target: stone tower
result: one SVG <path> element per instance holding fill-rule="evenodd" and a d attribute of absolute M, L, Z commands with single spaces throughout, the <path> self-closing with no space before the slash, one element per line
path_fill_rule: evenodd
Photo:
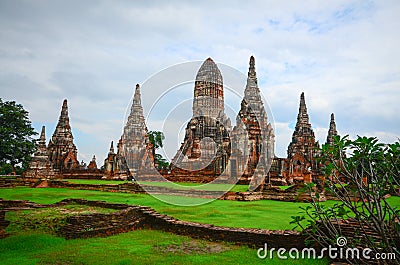
<path fill-rule="evenodd" d="M 221 73 L 217 66 L 211 58 L 208 58 L 202 65 L 199 70 L 196 76 L 194 91 L 193 108 L 193 117 L 198 117 L 203 116 L 212 118 L 217 119 L 220 115 L 224 115 L 224 100 L 223 81 Z"/>
<path fill-rule="evenodd" d="M 301 95 L 300 100 L 299 113 L 298 113 L 296 126 L 292 136 L 292 140 L 288 147 L 288 155 L 287 159 L 288 165 L 288 171 L 289 183 L 293 180 L 297 180 L 302 181 L 306 175 L 317 173 L 319 170 L 319 165 L 315 159 L 319 153 L 317 149 L 319 147 L 319 143 L 315 139 L 315 135 L 313 131 L 312 127 L 309 121 L 309 117 L 305 101 L 304 92 Z"/>
<path fill-rule="evenodd" d="M 134 96 L 130 112 L 119 143 L 121 156 L 125 159 L 126 163 L 129 168 L 131 174 L 136 178 L 139 172 L 145 173 L 147 171 L 152 171 L 154 168 L 154 156 L 153 147 L 148 138 L 148 131 L 145 122 L 141 100 L 140 87 L 137 83 L 135 90 Z"/>
<path fill-rule="evenodd" d="M 46 126 L 42 126 L 40 137 L 38 140 L 37 145 L 37 150 L 35 154 L 36 155 L 40 156 L 47 159 L 48 157 L 46 144 L 45 127 Z"/>
<path fill-rule="evenodd" d="M 89 170 L 95 170 L 99 169 L 97 167 L 96 158 L 94 154 L 92 158 L 92 159 L 88 165 L 87 168 Z"/>
<path fill-rule="evenodd" d="M 241 108 L 237 117 L 236 125 L 232 131 L 232 149 L 235 154 L 231 159 L 231 171 L 234 178 L 236 172 L 243 172 L 240 178 L 240 183 L 249 183 L 253 175 L 257 175 L 257 177 L 263 179 L 267 173 L 272 160 L 274 156 L 274 146 L 275 138 L 272 126 L 268 121 L 267 114 L 264 107 L 257 81 L 255 66 L 255 58 L 251 55 L 249 63 L 249 68 L 246 87 L 244 93 L 244 97 L 241 103 Z M 244 161 L 237 161 L 244 157 Z"/>
<path fill-rule="evenodd" d="M 327 137 L 326 144 L 332 145 L 334 143 L 333 136 L 339 135 L 336 129 L 336 124 L 334 118 L 334 113 L 331 114 L 330 125 Z"/>
<path fill-rule="evenodd" d="M 63 102 L 62 108 L 58 123 L 52 137 L 49 142 L 48 146 L 48 150 L 49 160 L 53 168 L 54 169 L 60 171 L 73 169 L 79 167 L 79 162 L 77 159 L 77 150 L 75 145 L 73 142 L 73 137 L 69 121 L 67 101 L 66 98 Z"/>
<path fill-rule="evenodd" d="M 117 153 L 115 153 L 114 148 L 113 141 L 111 141 L 111 145 L 107 157 L 104 161 L 104 167 L 103 165 L 105 175 L 104 178 L 107 179 L 127 179 L 129 175 L 129 169 L 127 165 L 124 157 L 120 155 L 121 145 L 122 145 L 121 140 L 120 140 L 117 147 Z"/>
<path fill-rule="evenodd" d="M 186 175 L 195 174 L 198 176 L 218 176 L 224 172 L 230 156 L 230 144 L 229 135 L 231 128 L 231 123 L 224 111 L 224 102 L 223 79 L 220 71 L 212 59 L 208 58 L 201 66 L 196 76 L 194 88 L 193 111 L 192 117 L 186 127 L 184 140 L 180 148 L 171 163 L 174 176 L 180 173 Z"/>
<path fill-rule="evenodd" d="M 52 168 L 50 163 L 47 149 L 46 145 L 45 126 L 42 126 L 40 137 L 37 141 L 37 149 L 29 164 L 29 169 L 23 174 L 27 177 L 42 178 L 47 178 L 52 177 L 56 174 L 55 173 Z"/>

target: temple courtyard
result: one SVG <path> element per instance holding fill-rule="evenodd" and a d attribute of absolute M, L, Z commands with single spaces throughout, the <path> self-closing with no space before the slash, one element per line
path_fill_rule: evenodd
<path fill-rule="evenodd" d="M 90 234 L 94 229 L 87 226 L 73 239 L 58 231 L 67 224 L 67 220 L 89 215 L 89 220 L 94 220 L 93 216 L 103 216 L 119 214 L 119 209 L 130 206 L 141 206 L 146 212 L 150 206 L 156 218 L 173 219 L 191 227 L 205 227 L 209 229 L 228 229 L 228 233 L 238 231 L 246 234 L 250 241 L 257 243 L 250 237 L 265 233 L 260 231 L 280 231 L 284 230 L 283 234 L 298 233 L 290 222 L 292 216 L 297 215 L 301 206 L 307 206 L 306 202 L 288 202 L 272 200 L 239 201 L 235 200 L 214 200 L 206 204 L 202 204 L 207 198 L 184 196 L 161 195 L 170 200 L 184 200 L 191 204 L 197 203 L 197 206 L 178 206 L 166 203 L 146 193 L 129 193 L 60 188 L 35 188 L 18 186 L 18 187 L 0 189 L 1 207 L 6 210 L 5 219 L 9 224 L 5 229 L 6 237 L 0 240 L 0 259 L 3 264 L 206 264 L 211 262 L 221 264 L 330 264 L 329 259 L 279 259 L 275 256 L 271 259 L 261 259 L 257 257 L 257 246 L 246 244 L 246 238 L 215 240 L 207 236 L 191 235 L 190 229 L 185 232 L 170 230 L 160 227 L 153 223 L 119 232 L 113 231 L 109 232 L 102 226 L 100 234 Z M 118 184 L 118 181 L 84 180 L 67 180 L 74 184 L 109 185 Z M 400 207 L 400 197 L 394 196 L 387 199 L 392 206 Z M 246 189 L 246 185 L 236 185 L 233 191 L 239 193 Z M 226 188 L 220 184 L 215 184 L 208 189 L 217 190 Z M 323 205 L 333 205 L 336 201 L 328 200 Z M 162 183 L 153 183 L 154 186 L 166 185 Z M 194 184 L 185 184 L 189 189 Z M 117 220 L 113 220 L 116 228 L 117 226 Z M 125 217 L 120 217 L 123 223 Z M 285 242 L 289 247 L 291 242 Z M 83 198 L 83 205 L 79 200 Z"/>

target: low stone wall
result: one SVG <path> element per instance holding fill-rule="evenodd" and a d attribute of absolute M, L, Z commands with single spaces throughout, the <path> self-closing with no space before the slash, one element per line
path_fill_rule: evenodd
<path fill-rule="evenodd" d="M 161 214 L 149 207 L 139 206 L 132 206 L 124 204 L 113 204 L 100 201 L 90 201 L 79 199 L 68 199 L 52 205 L 42 205 L 33 203 L 26 201 L 8 201 L 0 200 L 0 207 L 6 210 L 15 210 L 20 207 L 25 209 L 29 208 L 48 207 L 54 207 L 71 203 L 75 203 L 92 206 L 116 209 L 122 209 L 119 212 L 107 214 L 94 214 L 69 217 L 67 220 L 67 224 L 60 232 L 61 235 L 67 238 L 106 236 L 114 234 L 143 228 L 160 230 L 190 237 L 215 241 L 223 241 L 247 245 L 253 247 L 262 247 L 267 242 L 269 246 L 277 248 L 282 247 L 290 248 L 295 247 L 300 248 L 304 247 L 305 236 L 296 231 L 284 230 L 270 230 L 214 226 L 209 224 L 203 224 L 192 222 L 181 221 L 169 216 Z"/>
<path fill-rule="evenodd" d="M 111 184 L 82 184 L 70 183 L 66 181 L 56 180 L 47 180 L 47 185 L 48 187 L 57 188 L 65 188 L 83 190 L 93 190 L 111 192 L 134 193 L 145 193 L 145 190 L 138 184 L 131 183 Z"/>
<path fill-rule="evenodd" d="M 82 190 L 94 190 L 108 192 L 135 193 L 141 193 L 164 194 L 180 196 L 207 198 L 215 198 L 223 200 L 253 201 L 256 200 L 274 200 L 291 202 L 300 201 L 310 201 L 311 197 L 307 192 L 300 192 L 298 187 L 295 186 L 285 190 L 283 190 L 278 187 L 270 187 L 260 191 L 250 192 L 236 192 L 214 191 L 187 189 L 180 190 L 161 186 L 141 185 L 134 183 L 108 184 L 82 184 L 72 183 L 62 180 L 42 180 L 44 181 L 33 179 L 15 179 L 11 181 L 12 185 L 6 187 L 23 186 L 36 187 L 41 188 L 41 187 L 64 188 Z M 322 194 L 320 200 L 333 199 L 337 199 L 334 197 Z"/>
<path fill-rule="evenodd" d="M 165 215 L 160 214 L 151 209 L 146 210 L 140 209 L 145 218 L 144 226 L 151 229 L 155 229 L 182 235 L 189 236 L 193 238 L 204 239 L 214 241 L 223 241 L 246 245 L 253 247 L 263 247 L 266 242 L 269 246 L 277 248 L 284 247 L 290 248 L 295 247 L 299 249 L 305 247 L 305 237 L 296 231 L 284 230 L 270 230 L 241 228 L 235 228 L 215 226 L 208 224 L 203 224 L 192 222 L 181 221 Z"/>
<path fill-rule="evenodd" d="M 65 170 L 62 174 L 62 177 L 65 179 L 88 179 L 99 180 L 103 178 L 104 177 L 104 173 L 100 170 L 93 170 L 88 169 L 84 170 L 66 171 Z"/>
<path fill-rule="evenodd" d="M 60 235 L 67 239 L 96 237 L 101 236 L 108 236 L 141 228 L 143 219 L 137 213 L 135 209 L 131 207 L 118 212 L 107 214 L 88 214 L 77 216 L 71 216 L 67 218 L 67 224 L 60 231 Z"/>
<path fill-rule="evenodd" d="M 5 219 L 5 215 L 6 211 L 0 210 L 0 239 L 3 238 L 4 238 L 8 235 L 7 234 L 5 231 L 6 227 L 9 225 L 10 221 L 6 220 Z"/>
<path fill-rule="evenodd" d="M 25 184 L 25 183 L 20 176 L 6 175 L 8 176 L 1 176 L 0 179 L 0 187 L 9 188 L 15 187 L 16 185 L 20 185 L 24 186 Z"/>
<path fill-rule="evenodd" d="M 302 202 L 311 200 L 310 194 L 308 192 L 304 192 L 300 191 L 299 187 L 294 186 L 285 190 L 281 189 L 278 187 L 269 187 L 261 191 L 249 192 L 228 192 L 219 199 L 226 200 L 250 201 L 259 200 L 273 200 L 291 202 Z M 321 193 L 320 201 L 325 201 L 326 197 Z"/>
<path fill-rule="evenodd" d="M 58 180 L 46 180 L 47 184 L 39 187 L 67 188 L 71 189 L 90 190 L 94 190 L 110 192 L 135 193 L 145 193 L 164 194 L 180 196 L 200 197 L 205 198 L 218 198 L 224 194 L 224 191 L 207 191 L 188 189 L 184 190 L 180 190 L 166 187 L 158 186 L 144 185 L 140 185 L 136 183 L 107 184 L 82 184 L 70 183 L 66 181 Z"/>
<path fill-rule="evenodd" d="M 218 198 L 222 200 L 229 200 L 248 201 L 261 200 L 265 199 L 268 200 L 291 201 L 302 201 L 311 199 L 307 193 L 300 193 L 295 189 L 282 190 L 279 188 L 272 188 L 258 192 L 236 192 L 214 191 L 210 191 L 189 189 L 181 190 L 159 186 L 141 185 L 132 183 L 110 184 L 77 184 L 64 181 L 54 180 L 48 180 L 48 187 L 78 189 L 93 190 L 113 192 L 136 193 L 143 193 L 164 194 L 180 196 L 198 197 L 205 198 Z"/>

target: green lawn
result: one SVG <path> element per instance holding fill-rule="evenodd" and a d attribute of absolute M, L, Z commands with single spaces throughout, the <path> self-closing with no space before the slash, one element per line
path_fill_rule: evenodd
<path fill-rule="evenodd" d="M 7 212 L 6 219 L 12 221 L 6 230 L 10 237 L 0 240 L 0 258 L 1 264 L 161 264 L 205 264 L 211 262 L 221 264 L 242 264 L 247 261 L 253 264 L 260 264 L 264 262 L 271 264 L 285 264 L 289 262 L 279 260 L 276 255 L 272 260 L 265 261 L 257 258 L 255 249 L 251 249 L 245 246 L 237 246 L 229 243 L 200 240 L 159 231 L 140 230 L 105 238 L 99 238 L 66 240 L 57 236 L 57 231 L 65 222 L 66 216 L 87 212 L 108 211 L 110 210 L 80 205 L 67 205 L 61 207 L 26 210 Z M 326 260 L 300 260 L 294 264 L 326 264 Z"/>
<path fill-rule="evenodd" d="M 11 199 L 29 200 L 39 203 L 54 203 L 66 198 L 85 198 L 89 200 L 102 200 L 110 202 L 150 206 L 161 213 L 169 215 L 182 220 L 213 224 L 223 226 L 270 229 L 275 230 L 288 230 L 293 228 L 293 225 L 289 224 L 291 215 L 296 215 L 299 211 L 298 207 L 306 204 L 302 203 L 284 202 L 267 200 L 248 202 L 236 201 L 215 200 L 206 204 L 195 206 L 177 206 L 165 203 L 147 194 L 131 194 L 81 190 L 76 190 L 49 188 L 36 188 L 19 187 L 15 188 L 4 188 L 0 189 L 0 198 Z M 181 202 L 184 200 L 200 204 L 208 199 L 177 196 L 159 195 L 160 197 Z"/>
<path fill-rule="evenodd" d="M 260 260 L 256 255 L 256 250 L 245 247 L 234 246 L 226 243 L 214 243 L 158 231 L 140 230 L 104 238 L 66 240 L 47 233 L 42 228 L 38 229 L 21 231 L 12 226 L 7 229 L 13 234 L 9 237 L 0 240 L 0 264 L 160 264 L 289 264 L 328 264 L 328 260 L 279 260 L 276 256 L 274 259 Z M 160 212 L 182 220 L 193 221 L 225 226 L 272 229 L 293 229 L 290 223 L 290 216 L 298 214 L 300 205 L 304 207 L 305 203 L 284 202 L 266 200 L 250 202 L 216 200 L 206 204 L 197 206 L 176 206 L 165 203 L 147 194 L 132 194 L 48 188 L 36 188 L 18 187 L 0 189 L 0 198 L 28 200 L 40 203 L 54 203 L 66 198 L 85 198 L 89 200 L 102 200 L 110 202 L 150 206 Z M 162 195 L 177 200 L 188 200 L 200 202 L 208 199 Z M 400 207 L 400 197 L 392 197 L 387 200 L 394 206 Z M 19 218 L 15 213 L 8 213 L 6 217 L 13 221 Z M 331 201 L 324 204 L 336 203 Z"/>
<path fill-rule="evenodd" d="M 197 190 L 218 191 L 226 191 L 230 190 L 235 192 L 244 191 L 248 191 L 248 185 L 234 185 L 233 188 L 231 184 L 216 184 L 212 183 L 208 184 L 195 183 L 179 182 L 148 182 L 142 181 L 138 183 L 141 184 L 151 186 L 157 186 L 164 187 L 181 190 L 188 190 L 193 189 Z M 75 179 L 69 179 L 65 180 L 71 183 L 80 184 L 120 184 L 129 182 L 130 181 L 107 180 L 97 180 Z"/>
<path fill-rule="evenodd" d="M 107 214 L 118 211 L 114 209 L 105 208 L 73 204 L 68 205 L 64 205 L 56 207 L 43 208 L 27 210 L 10 211 L 6 213 L 6 219 L 12 222 L 6 227 L 6 232 L 11 234 L 31 232 L 44 232 L 48 234 L 56 235 L 59 228 L 67 223 L 65 222 L 69 216 L 97 213 Z"/>
<path fill-rule="evenodd" d="M 306 259 L 292 260 L 279 260 L 276 256 L 272 259 L 258 259 L 256 250 L 243 246 L 237 246 L 225 243 L 214 243 L 202 240 L 196 240 L 186 237 L 158 231 L 138 230 L 104 238 L 97 238 L 68 240 L 47 234 L 31 233 L 16 235 L 0 240 L 0 258 L 1 264 L 115 264 L 322 264 L 328 264 L 328 260 L 310 260 Z"/>
<path fill-rule="evenodd" d="M 0 189 L 0 198 L 11 199 L 29 200 L 39 203 L 54 203 L 66 198 L 84 198 L 90 200 L 103 200 L 108 202 L 150 206 L 161 213 L 169 215 L 181 220 L 212 224 L 223 226 L 267 229 L 276 230 L 289 230 L 294 227 L 289 223 L 291 219 L 289 216 L 298 215 L 299 210 L 299 206 L 304 206 L 308 203 L 285 202 L 266 200 L 248 202 L 240 201 L 235 201 L 215 200 L 206 204 L 195 206 L 179 206 L 168 204 L 153 197 L 147 194 L 138 194 L 116 193 L 95 191 L 62 189 L 50 188 L 36 188 L 18 187 L 16 188 L 4 188 Z M 184 202 L 183 201 L 200 204 L 208 199 L 178 196 L 158 195 L 161 198 L 166 198 L 170 201 Z M 389 203 L 394 206 L 400 207 L 400 197 L 393 197 L 388 199 Z M 334 204 L 333 200 L 324 203 L 327 204 Z"/>

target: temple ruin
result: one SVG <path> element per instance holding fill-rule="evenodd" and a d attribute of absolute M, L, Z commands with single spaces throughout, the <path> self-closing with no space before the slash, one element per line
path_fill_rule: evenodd
<path fill-rule="evenodd" d="M 55 130 L 46 148 L 45 127 L 43 126 L 40 138 L 38 142 L 38 148 L 31 162 L 28 171 L 24 173 L 26 177 L 36 177 L 34 178 L 43 177 L 48 178 L 59 177 L 67 171 L 81 168 L 81 166 L 77 158 L 77 149 L 73 141 L 73 137 L 69 121 L 67 100 L 65 99 L 63 103 L 60 116 Z"/>
<path fill-rule="evenodd" d="M 47 146 L 44 126 L 37 144 L 37 149 L 28 169 L 25 173 L 25 177 L 44 178 L 58 178 L 80 176 L 86 176 L 91 178 L 120 179 L 164 180 L 160 174 L 165 178 L 172 181 L 209 182 L 218 179 L 223 182 L 259 185 L 287 185 L 299 182 L 312 182 L 324 177 L 321 172 L 321 166 L 318 161 L 319 153 L 319 145 L 309 120 L 304 93 L 301 93 L 296 125 L 287 152 L 287 157 L 283 158 L 274 156 L 275 135 L 263 103 L 258 83 L 255 65 L 255 58 L 251 55 L 244 94 L 236 120 L 236 125 L 232 128 L 230 119 L 225 115 L 223 76 L 214 61 L 210 58 L 206 59 L 197 72 L 194 87 L 193 96 L 192 117 L 186 126 L 184 139 L 172 161 L 169 170 L 158 173 L 154 164 L 155 149 L 149 139 L 141 101 L 140 85 L 136 85 L 129 115 L 115 153 L 113 142 L 101 169 L 97 168 L 95 155 L 87 167 L 83 167 L 77 160 L 77 149 L 74 143 L 68 116 L 67 100 L 64 100 L 56 128 Z M 334 116 L 332 112 L 326 144 L 333 144 L 333 138 L 337 133 Z"/>
<path fill-rule="evenodd" d="M 241 103 L 241 108 L 236 119 L 236 125 L 232 131 L 232 150 L 233 154 L 230 161 L 231 169 L 231 174 L 233 178 L 239 178 L 239 183 L 243 183 L 247 184 L 254 178 L 262 181 L 269 170 L 269 167 L 274 156 L 274 151 L 275 137 L 273 127 L 268 121 L 267 113 L 266 113 L 258 85 L 257 77 L 255 69 L 255 58 L 251 55 L 249 63 L 249 68 L 246 86 L 244 92 L 244 96 Z"/>
<path fill-rule="evenodd" d="M 196 76 L 194 89 L 193 108 L 193 114 L 191 119 L 186 126 L 185 136 L 180 148 L 171 162 L 171 174 L 168 178 L 175 181 L 185 181 L 191 176 L 195 175 L 199 182 L 207 182 L 217 177 L 225 172 L 230 156 L 230 147 L 229 135 L 231 131 L 231 123 L 224 110 L 224 102 L 223 79 L 220 71 L 212 59 L 208 58 L 201 66 Z"/>
<path fill-rule="evenodd" d="M 154 148 L 148 137 L 148 130 L 145 122 L 141 100 L 140 86 L 137 83 L 135 90 L 130 112 L 123 130 L 123 133 L 119 141 L 118 148 L 118 156 L 120 160 L 119 168 L 125 171 L 125 166 L 129 171 L 129 176 L 141 180 L 156 180 L 159 175 L 154 166 Z"/>

